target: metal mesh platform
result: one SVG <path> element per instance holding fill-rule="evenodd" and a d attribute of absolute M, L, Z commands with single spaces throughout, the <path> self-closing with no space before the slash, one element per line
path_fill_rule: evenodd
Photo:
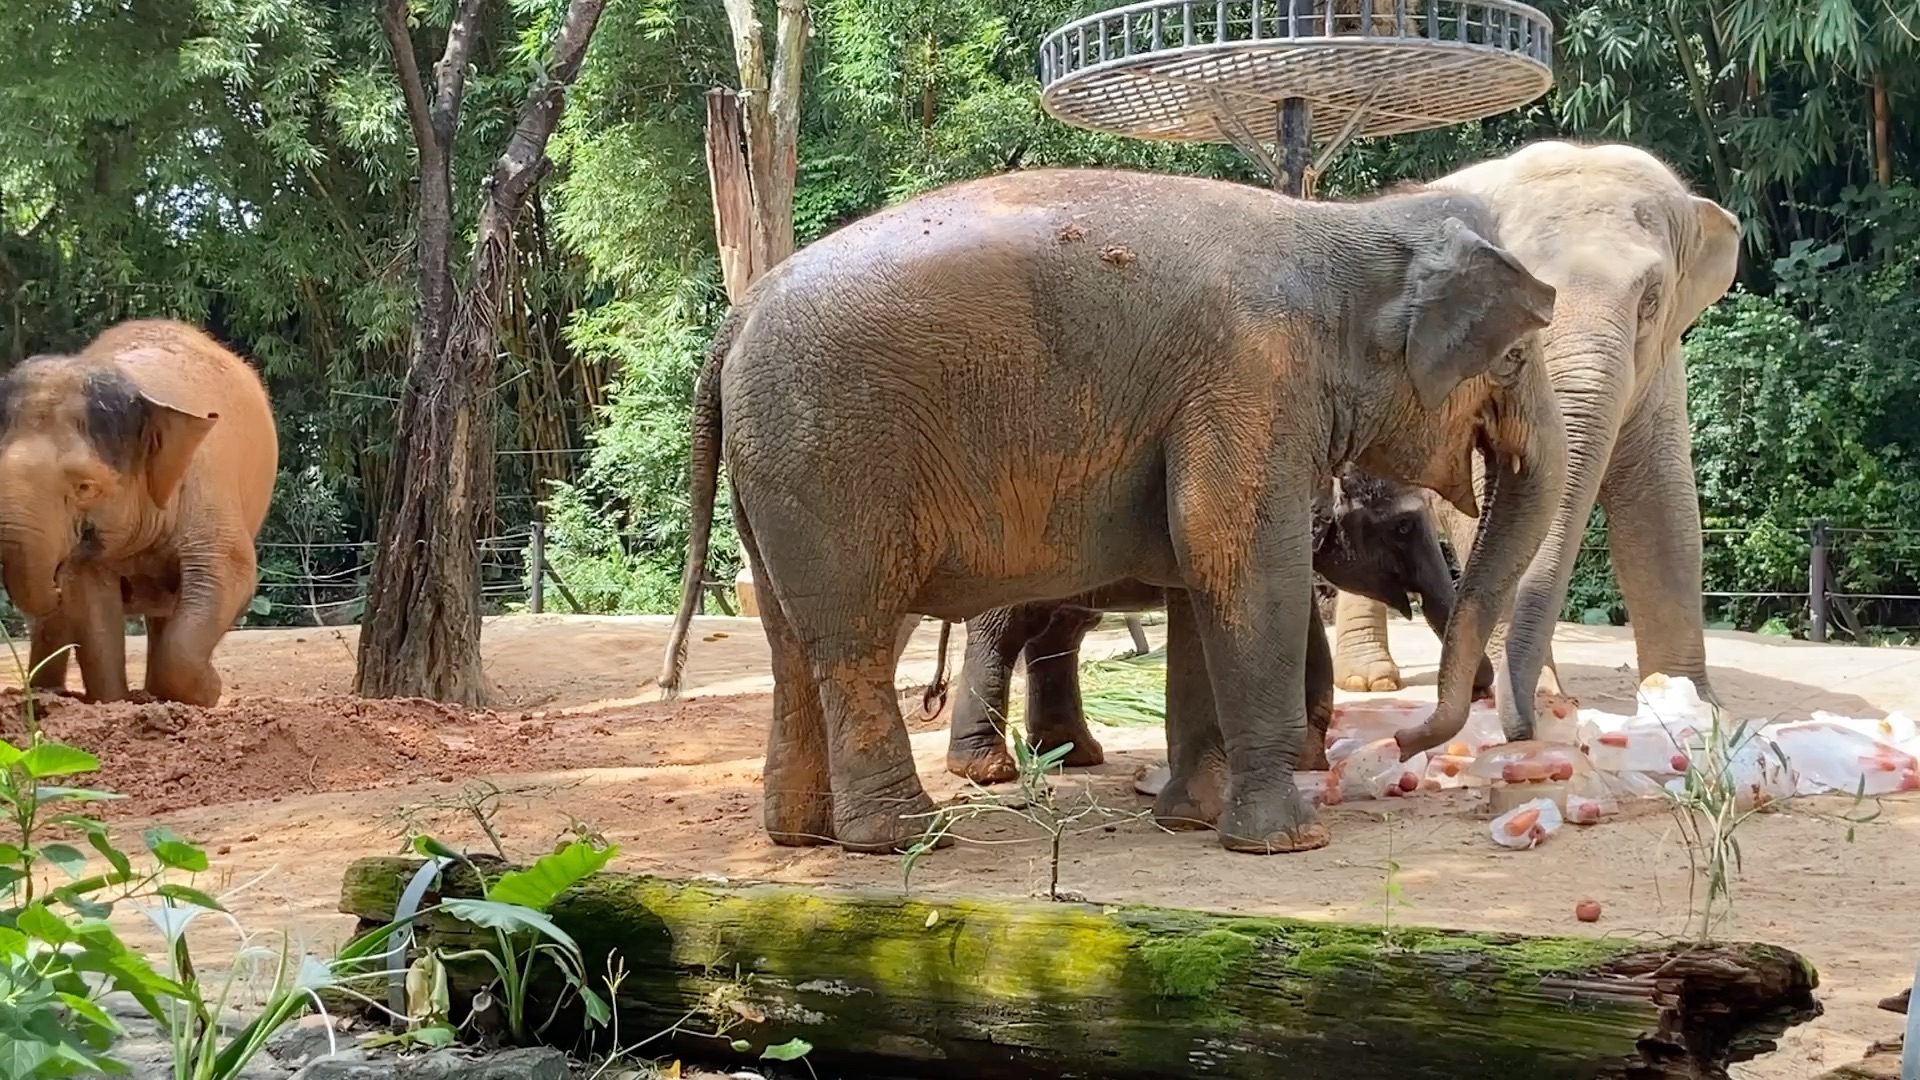
<path fill-rule="evenodd" d="M 1545 93 L 1552 86 L 1552 23 L 1542 12 L 1514 0 L 1149 0 L 1097 13 L 1068 24 L 1043 38 L 1040 53 L 1043 108 L 1060 120 L 1080 127 L 1143 139 L 1235 143 L 1230 129 L 1272 133 L 1281 101 L 1295 97 L 1310 102 L 1314 142 L 1399 134 L 1460 123 L 1510 110 Z"/>

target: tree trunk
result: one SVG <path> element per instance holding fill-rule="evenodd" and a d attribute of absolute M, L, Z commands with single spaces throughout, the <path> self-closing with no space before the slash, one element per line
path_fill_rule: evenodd
<path fill-rule="evenodd" d="M 1655 946 L 1624 938 L 1558 939 L 1401 928 L 1388 937 L 1380 928 L 1139 907 L 886 895 L 815 887 L 729 886 L 603 872 L 561 897 L 548 914 L 584 948 L 587 972 L 602 972 L 616 951 L 628 975 L 615 1001 L 628 1040 L 668 1030 L 726 1032 L 759 1048 L 799 1037 L 814 1046 L 811 1062 L 825 1075 L 1167 1078 L 1428 1079 L 1504 1074 L 1543 1080 L 1723 1078 L 1725 1065 L 1770 1050 L 1785 1028 L 1816 1016 L 1815 973 L 1799 955 L 1767 945 Z M 387 921 L 420 860 L 376 856 L 355 861 L 342 882 L 341 910 L 371 924 Z M 425 944 L 469 945 L 472 929 L 431 915 L 418 928 Z M 477 896 L 471 872 L 461 867 L 440 884 L 441 896 Z M 726 1056 L 727 1039 L 682 1038 L 676 1052 Z M 453 972 L 456 990 L 477 989 L 483 974 L 470 968 Z M 552 978 L 535 992 L 543 1015 L 553 999 Z"/>
<path fill-rule="evenodd" d="M 421 201 L 416 231 L 419 278 L 413 353 L 397 419 L 394 473 L 385 506 L 356 669 L 356 692 L 369 697 L 413 696 L 466 705 L 480 705 L 488 695 L 479 650 L 481 604 L 478 542 L 493 503 L 495 360 L 499 314 L 513 276 L 516 220 L 550 164 L 544 151 L 564 109 L 565 91 L 577 75 L 606 0 L 571 0 L 544 72 L 530 88 L 513 135 L 484 184 L 469 287 L 456 291 L 449 268 L 452 227 L 450 169 L 470 42 L 477 28 L 478 0 L 463 0 L 435 73 L 436 95 L 429 103 L 414 56 L 405 0 L 389 0 L 382 16 L 420 153 Z"/>
<path fill-rule="evenodd" d="M 1893 181 L 1893 163 L 1890 142 L 1890 125 L 1889 104 L 1884 73 L 1876 72 L 1872 79 L 1872 105 L 1874 140 L 1874 160 L 1877 181 L 1882 188 L 1891 188 Z"/>
<path fill-rule="evenodd" d="M 717 88 L 708 94 L 706 153 L 714 204 L 716 234 L 729 301 L 738 304 L 750 284 L 793 252 L 792 202 L 797 165 L 798 104 L 806 38 L 810 32 L 805 0 L 778 0 L 774 63 L 769 77 L 763 30 L 751 0 L 725 0 L 740 77 L 740 91 Z"/>

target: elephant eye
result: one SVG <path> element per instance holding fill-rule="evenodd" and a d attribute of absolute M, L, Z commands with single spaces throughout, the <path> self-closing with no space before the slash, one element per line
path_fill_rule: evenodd
<path fill-rule="evenodd" d="M 89 502 L 97 498 L 101 492 L 100 484 L 90 480 L 81 480 L 74 483 L 74 496 L 77 501 Z"/>
<path fill-rule="evenodd" d="M 1639 304 L 1638 317 L 1643 323 L 1652 321 L 1659 313 L 1661 297 L 1658 283 L 1647 286 Z"/>

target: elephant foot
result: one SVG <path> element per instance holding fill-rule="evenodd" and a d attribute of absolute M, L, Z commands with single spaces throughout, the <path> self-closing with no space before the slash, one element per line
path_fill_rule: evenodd
<path fill-rule="evenodd" d="M 775 845 L 793 847 L 816 846 L 834 843 L 830 797 L 803 790 L 777 790 L 769 776 L 764 797 L 764 824 L 770 839 Z"/>
<path fill-rule="evenodd" d="M 946 758 L 946 768 L 949 773 L 983 786 L 1012 782 L 1018 778 L 1018 771 L 1012 755 L 1004 745 L 996 745 L 985 749 L 950 748 Z"/>
<path fill-rule="evenodd" d="M 1077 768 L 1092 767 L 1105 764 L 1104 748 L 1082 724 L 1077 730 L 1040 732 L 1034 732 L 1029 744 L 1037 753 L 1044 754 L 1063 746 L 1071 745 L 1072 749 L 1064 757 L 1061 764 L 1066 767 Z"/>
<path fill-rule="evenodd" d="M 1170 777 L 1154 801 L 1153 816 L 1157 825 L 1170 831 L 1200 831 L 1214 827 L 1225 811 L 1229 782 L 1224 760 L 1211 758 L 1197 770 L 1184 777 Z"/>
<path fill-rule="evenodd" d="M 1336 658 L 1336 684 L 1350 692 L 1395 692 L 1403 688 L 1401 674 L 1396 663 L 1389 657 L 1383 656 L 1368 660 L 1347 660 L 1343 658 Z"/>
<path fill-rule="evenodd" d="M 1278 854 L 1303 852 L 1325 847 L 1330 841 L 1330 832 L 1320 821 L 1289 776 L 1284 782 L 1260 790 L 1243 799 L 1236 799 L 1219 821 L 1218 832 L 1221 844 L 1229 851 L 1254 854 Z"/>
<path fill-rule="evenodd" d="M 879 792 L 848 795 L 837 799 L 833 828 L 833 839 L 846 851 L 859 854 L 896 854 L 906 851 L 934 831 L 937 825 L 935 805 L 920 785 L 917 777 L 910 774 L 905 781 L 889 785 Z M 951 836 L 941 835 L 934 847 L 944 847 L 952 842 Z"/>

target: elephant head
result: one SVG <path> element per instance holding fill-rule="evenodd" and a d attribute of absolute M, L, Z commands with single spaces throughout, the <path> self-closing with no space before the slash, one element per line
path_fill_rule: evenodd
<path fill-rule="evenodd" d="M 1381 200 L 1424 222 L 1415 235 L 1400 296 L 1377 309 L 1374 339 L 1382 352 L 1397 351 L 1405 370 L 1396 390 L 1352 390 L 1352 394 L 1393 393 L 1395 405 L 1379 410 L 1371 438 L 1352 461 L 1364 470 L 1430 489 L 1468 517 L 1482 517 L 1446 627 L 1439 677 L 1439 706 L 1427 723 L 1396 736 L 1406 757 L 1444 741 L 1464 725 L 1490 633 L 1512 599 L 1516 585 L 1543 540 L 1565 484 L 1565 432 L 1543 361 L 1539 331 L 1550 323 L 1557 305 L 1556 289 L 1510 255 L 1483 199 L 1433 192 L 1403 200 Z M 1475 487 L 1475 459 L 1484 463 L 1484 489 Z"/>
<path fill-rule="evenodd" d="M 1589 517 L 1598 498 L 1613 520 L 1613 561 L 1632 617 L 1642 671 L 1705 677 L 1700 605 L 1698 504 L 1693 485 L 1680 341 L 1684 331 L 1731 287 L 1738 266 L 1739 220 L 1714 202 L 1691 194 L 1670 168 L 1634 146 L 1542 142 L 1441 178 L 1431 188 L 1477 195 L 1491 207 L 1502 245 L 1557 294 L 1552 322 L 1539 336 L 1547 370 L 1566 427 L 1567 479 L 1545 540 L 1519 583 L 1507 635 L 1499 698 L 1508 737 L 1532 737 L 1534 696 Z"/>
<path fill-rule="evenodd" d="M 28 358 L 0 380 L 0 575 L 14 604 L 30 617 L 47 617 L 60 607 L 62 578 L 72 560 L 100 557 L 139 546 L 141 539 L 156 536 L 194 454 L 217 418 L 181 410 L 146 395 L 116 366 L 79 357 L 42 355 Z"/>
<path fill-rule="evenodd" d="M 1314 570 L 1333 587 L 1356 595 L 1379 599 L 1408 619 L 1412 618 L 1411 598 L 1419 598 L 1424 619 L 1442 641 L 1455 604 L 1455 577 L 1441 544 L 1432 509 L 1424 493 L 1348 465 L 1337 470 L 1330 494 L 1316 505 Z M 1476 692 L 1491 688 L 1493 679 L 1491 665 L 1482 656 L 1473 682 Z"/>

